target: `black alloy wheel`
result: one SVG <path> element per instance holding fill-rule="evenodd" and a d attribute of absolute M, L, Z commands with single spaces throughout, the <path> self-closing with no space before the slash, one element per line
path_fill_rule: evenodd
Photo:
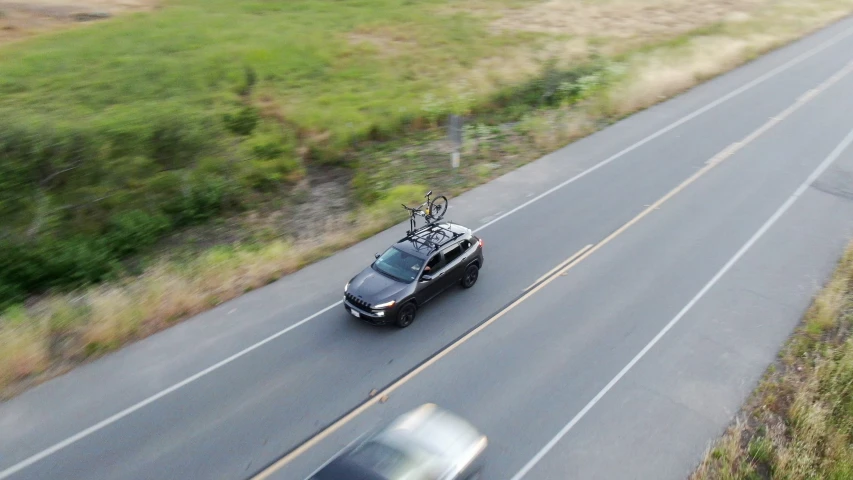
<path fill-rule="evenodd" d="M 403 328 L 407 327 L 412 324 L 415 318 L 416 312 L 416 306 L 412 303 L 408 303 L 402 307 L 398 313 L 396 324 L 399 328 Z"/>
<path fill-rule="evenodd" d="M 476 282 L 478 278 L 479 274 L 479 267 L 475 264 L 471 264 L 473 265 L 469 265 L 465 271 L 461 284 L 463 288 L 471 288 Z"/>

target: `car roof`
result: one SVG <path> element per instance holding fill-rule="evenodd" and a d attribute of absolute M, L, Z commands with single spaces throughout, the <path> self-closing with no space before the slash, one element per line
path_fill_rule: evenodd
<path fill-rule="evenodd" d="M 415 235 L 408 235 L 397 242 L 394 247 L 406 253 L 425 259 L 438 250 L 461 238 L 465 238 L 473 232 L 470 229 L 460 225 L 449 223 L 441 223 L 428 228 L 425 227 L 416 231 Z"/>
<path fill-rule="evenodd" d="M 420 448 L 434 456 L 441 457 L 448 466 L 454 464 L 459 460 L 460 452 L 467 452 L 478 443 L 482 436 L 470 423 L 458 416 L 433 404 L 426 404 L 399 417 L 379 433 L 377 437 L 390 444 L 400 445 L 404 449 Z"/>
<path fill-rule="evenodd" d="M 388 480 L 387 478 L 363 466 L 344 455 L 336 458 L 319 471 L 312 476 L 310 480 Z"/>

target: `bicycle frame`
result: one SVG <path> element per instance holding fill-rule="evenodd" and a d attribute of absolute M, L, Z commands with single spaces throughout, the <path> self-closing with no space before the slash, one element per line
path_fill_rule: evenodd
<path fill-rule="evenodd" d="M 425 195 L 426 201 L 421 204 L 416 208 L 409 207 L 404 204 L 401 206 L 410 212 L 410 227 L 409 234 L 413 233 L 417 230 L 415 216 L 418 215 L 424 217 L 426 224 L 425 226 L 430 226 L 435 224 L 435 222 L 441 218 L 436 219 L 432 215 L 433 206 L 431 198 L 432 190 L 431 190 Z M 425 206 L 427 210 L 423 210 Z M 429 220 L 433 217 L 433 221 Z"/>

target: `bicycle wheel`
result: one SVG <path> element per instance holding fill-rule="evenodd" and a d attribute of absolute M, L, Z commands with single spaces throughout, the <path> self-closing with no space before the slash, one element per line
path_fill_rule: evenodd
<path fill-rule="evenodd" d="M 430 204 L 427 216 L 430 221 L 437 221 L 443 218 L 448 208 L 448 202 L 446 196 L 439 196 L 434 199 Z"/>

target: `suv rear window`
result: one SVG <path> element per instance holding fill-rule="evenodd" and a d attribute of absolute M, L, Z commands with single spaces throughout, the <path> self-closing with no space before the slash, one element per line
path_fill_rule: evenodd
<path fill-rule="evenodd" d="M 450 263 L 460 256 L 463 251 L 461 243 L 457 245 L 444 252 L 444 255 L 446 263 Z"/>

